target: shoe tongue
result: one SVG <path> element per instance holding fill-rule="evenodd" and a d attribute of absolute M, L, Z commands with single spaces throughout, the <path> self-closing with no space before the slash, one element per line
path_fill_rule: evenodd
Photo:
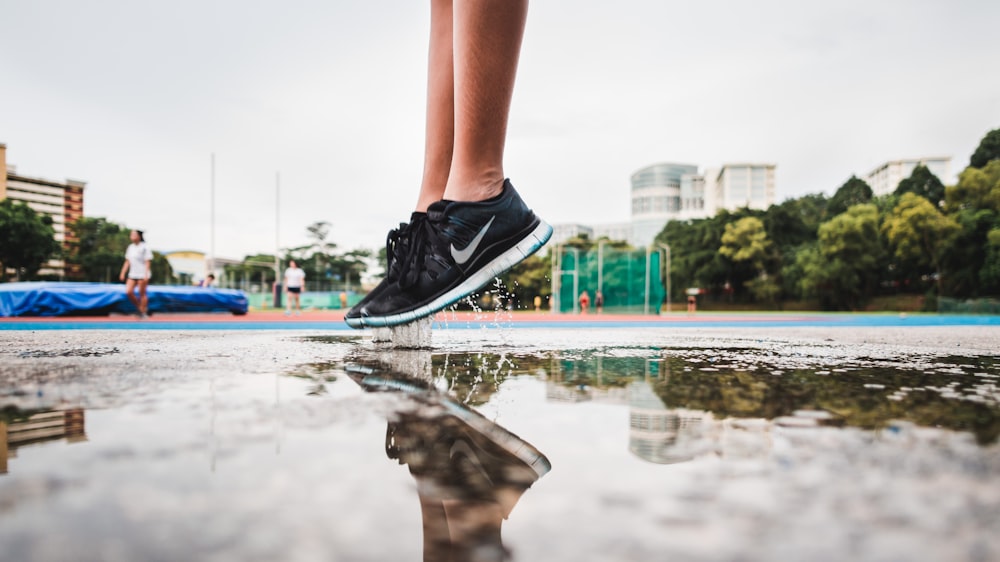
<path fill-rule="evenodd" d="M 431 204 L 427 210 L 427 215 L 430 220 L 437 220 L 443 217 L 447 208 L 453 201 L 447 200 L 441 200 Z"/>

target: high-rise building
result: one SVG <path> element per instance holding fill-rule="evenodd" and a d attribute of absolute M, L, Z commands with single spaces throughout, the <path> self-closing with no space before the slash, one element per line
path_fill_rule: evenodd
<path fill-rule="evenodd" d="M 0 201 L 7 199 L 24 202 L 37 213 L 51 217 L 53 222 L 54 236 L 66 250 L 76 239 L 72 227 L 83 215 L 85 182 L 73 180 L 61 182 L 18 174 L 16 168 L 7 164 L 5 144 L 0 143 L 0 183 Z M 61 260 L 50 260 L 40 273 L 61 276 L 72 275 L 75 269 L 72 265 L 68 266 Z"/>
<path fill-rule="evenodd" d="M 681 186 L 683 177 L 697 174 L 698 168 L 694 164 L 660 163 L 640 169 L 631 175 L 631 212 L 632 236 L 628 241 L 634 245 L 643 246 L 650 244 L 668 221 L 679 218 L 682 206 L 682 191 Z"/>
<path fill-rule="evenodd" d="M 776 166 L 772 164 L 749 163 L 725 164 L 715 177 L 714 188 L 714 200 L 709 216 L 714 215 L 718 210 L 725 209 L 731 211 L 741 208 L 746 208 L 764 210 L 775 202 L 775 172 Z"/>
<path fill-rule="evenodd" d="M 745 163 L 728 164 L 699 173 L 696 165 L 663 163 L 640 169 L 632 175 L 632 234 L 628 241 L 635 246 L 648 246 L 670 220 L 688 220 L 711 217 L 723 209 L 732 211 L 739 208 L 766 209 L 775 202 L 775 164 Z"/>
<path fill-rule="evenodd" d="M 865 176 L 864 180 L 869 184 L 875 196 L 881 196 L 893 194 L 901 181 L 909 177 L 918 165 L 922 165 L 926 167 L 943 182 L 947 181 L 950 171 L 950 157 L 924 157 L 926 158 L 906 159 L 889 161 L 877 167 Z"/>

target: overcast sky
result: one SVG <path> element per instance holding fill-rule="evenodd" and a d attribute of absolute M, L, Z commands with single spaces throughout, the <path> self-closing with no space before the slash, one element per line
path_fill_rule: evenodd
<path fill-rule="evenodd" d="M 85 213 L 144 229 L 154 250 L 210 249 L 210 160 L 215 153 L 215 253 L 232 259 L 276 247 L 276 173 L 280 171 L 280 245 L 304 244 L 306 225 L 323 219 L 333 224 L 331 237 L 342 250 L 382 246 L 387 229 L 410 216 L 422 168 L 428 1 L 182 0 L 156 3 L 127 0 L 4 0 L 0 6 L 0 141 L 7 144 L 8 161 L 24 176 L 86 180 Z M 605 223 L 629 220 L 629 176 L 636 169 L 661 161 L 692 163 L 703 168 L 748 161 L 776 163 L 778 199 L 834 190 L 853 174 L 862 175 L 888 159 L 951 155 L 955 176 L 985 133 L 1000 125 L 1000 1 L 895 0 L 794 1 L 536 0 L 531 4 L 509 128 L 506 170 L 529 204 L 551 223 Z"/>

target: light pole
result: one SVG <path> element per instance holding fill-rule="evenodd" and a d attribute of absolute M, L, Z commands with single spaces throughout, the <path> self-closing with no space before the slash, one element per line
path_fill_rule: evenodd
<path fill-rule="evenodd" d="M 602 239 L 598 241 L 598 279 L 597 292 L 603 294 L 603 248 L 606 240 Z"/>
<path fill-rule="evenodd" d="M 210 179 L 210 248 L 208 264 L 208 273 L 214 274 L 215 266 L 215 156 L 213 151 L 210 161 L 211 166 Z"/>
<path fill-rule="evenodd" d="M 667 244 L 660 243 L 659 245 L 661 249 L 665 250 L 665 261 L 666 273 L 665 277 L 666 293 L 666 309 L 668 313 L 671 312 L 671 247 Z"/>
<path fill-rule="evenodd" d="M 644 314 L 649 315 L 649 302 L 650 280 L 650 267 L 652 244 L 646 247 L 645 279 L 644 302 Z"/>
<path fill-rule="evenodd" d="M 573 310 L 574 314 L 580 312 L 578 308 L 579 304 L 577 297 L 579 289 L 578 290 L 579 255 L 579 248 L 573 247 L 574 257 L 573 284 Z"/>
<path fill-rule="evenodd" d="M 551 281 L 551 288 L 550 313 L 557 314 L 560 312 L 560 304 L 561 276 L 561 244 L 556 243 L 550 250 L 552 266 Z"/>

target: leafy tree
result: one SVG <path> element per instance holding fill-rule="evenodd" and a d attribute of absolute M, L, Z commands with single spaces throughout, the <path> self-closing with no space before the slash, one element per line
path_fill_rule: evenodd
<path fill-rule="evenodd" d="M 946 274 L 943 280 L 945 292 L 951 296 L 962 297 L 976 297 L 1000 293 L 1000 285 L 986 281 L 990 276 L 984 277 L 982 271 L 988 259 L 988 237 L 991 230 L 1000 227 L 1000 218 L 997 213 L 989 209 L 980 209 L 964 208 L 948 215 L 959 225 L 959 230 L 945 252 L 942 261 L 942 269 Z"/>
<path fill-rule="evenodd" d="M 905 193 L 913 193 L 923 197 L 936 206 L 940 206 L 945 197 L 945 186 L 926 166 L 918 165 L 914 169 L 910 176 L 902 180 L 893 194 L 900 196 Z"/>
<path fill-rule="evenodd" d="M 685 287 L 721 288 L 726 282 L 731 262 L 718 252 L 721 242 L 725 222 L 715 217 L 708 219 L 702 219 L 690 221 L 670 221 L 656 238 L 656 243 L 669 244 L 672 250 L 671 283 L 673 289 L 681 293 Z"/>
<path fill-rule="evenodd" d="M 783 254 L 805 243 L 816 240 L 819 225 L 824 221 L 827 212 L 828 200 L 823 194 L 811 194 L 798 198 L 788 199 L 780 204 L 771 206 L 762 217 L 768 237 Z"/>
<path fill-rule="evenodd" d="M 958 183 L 945 191 L 946 210 L 953 212 L 963 209 L 989 209 L 995 212 L 1000 212 L 1000 160 L 993 160 L 980 169 L 971 167 L 967 168 L 960 174 Z"/>
<path fill-rule="evenodd" d="M 335 278 L 350 286 L 360 286 L 361 282 L 361 275 L 367 270 L 367 261 L 372 255 L 372 251 L 364 249 L 354 249 L 343 254 L 330 256 L 329 266 Z"/>
<path fill-rule="evenodd" d="M 768 240 L 763 221 L 756 217 L 745 217 L 733 223 L 726 224 L 721 240 L 722 244 L 718 251 L 736 262 L 748 262 L 761 272 L 764 268 L 764 262 L 771 248 L 771 242 Z"/>
<path fill-rule="evenodd" d="M 60 244 L 55 240 L 51 217 L 38 214 L 25 203 L 6 199 L 0 202 L 0 279 L 6 280 L 6 272 L 8 268 L 14 269 L 16 280 L 31 279 L 46 261 L 60 253 Z"/>
<path fill-rule="evenodd" d="M 836 216 L 843 213 L 851 206 L 868 203 L 873 199 L 873 193 L 871 187 L 864 181 L 852 175 L 850 179 L 838 189 L 830 200 L 827 208 L 828 216 Z"/>
<path fill-rule="evenodd" d="M 756 278 L 745 282 L 744 286 L 748 289 L 755 300 L 763 302 L 774 302 L 780 294 L 782 288 L 773 278 L 769 276 L 765 264 L 772 254 L 772 245 L 766 234 L 764 223 L 761 219 L 752 216 L 742 218 L 734 223 L 726 224 L 719 252 L 737 263 L 745 262 L 753 265 L 758 274 Z"/>
<path fill-rule="evenodd" d="M 153 284 L 174 284 L 175 280 L 172 267 L 164 254 L 153 250 L 153 258 L 151 261 L 151 270 L 149 283 Z M 121 262 L 124 262 L 124 256 L 122 256 Z"/>
<path fill-rule="evenodd" d="M 935 271 L 939 297 L 941 294 L 941 266 L 943 255 L 950 247 L 951 240 L 961 229 L 955 220 L 943 214 L 925 198 L 911 193 L 906 193 L 902 197 L 890 216 L 886 220 L 883 227 L 889 242 L 894 248 L 897 257 L 931 265 Z"/>
<path fill-rule="evenodd" d="M 259 283 L 263 287 L 269 287 L 275 282 L 275 277 L 274 262 L 275 258 L 273 254 L 255 254 L 246 256 L 241 264 L 235 265 L 226 265 L 224 269 L 228 279 L 232 279 L 236 282 L 246 281 Z"/>
<path fill-rule="evenodd" d="M 992 161 L 1000 159 L 1000 129 L 994 129 L 986 134 L 973 154 L 970 160 L 970 168 L 983 168 Z"/>
<path fill-rule="evenodd" d="M 989 231 L 987 238 L 986 254 L 983 266 L 980 270 L 980 279 L 981 283 L 995 294 L 1000 290 L 1000 228 L 995 228 Z"/>
<path fill-rule="evenodd" d="M 541 297 L 544 304 L 551 295 L 551 252 L 544 253 L 538 252 L 521 262 L 502 277 L 503 284 L 509 294 L 513 295 L 513 307 L 517 309 L 524 309 L 533 308 L 533 303 L 535 296 Z"/>
<path fill-rule="evenodd" d="M 122 225 L 100 218 L 82 217 L 73 227 L 78 241 L 70 245 L 70 261 L 80 266 L 82 280 L 94 282 L 114 282 L 118 280 L 118 276 L 123 263 L 126 249 L 130 243 L 129 237 L 130 229 Z"/>
<path fill-rule="evenodd" d="M 878 235 L 878 211 L 874 204 L 853 205 L 846 211 L 820 226 L 818 244 L 805 247 L 797 257 L 797 265 L 803 272 L 801 287 L 805 295 L 817 295 L 826 307 L 840 309 L 857 309 L 873 294 L 878 280 L 878 273 L 883 254 Z"/>

